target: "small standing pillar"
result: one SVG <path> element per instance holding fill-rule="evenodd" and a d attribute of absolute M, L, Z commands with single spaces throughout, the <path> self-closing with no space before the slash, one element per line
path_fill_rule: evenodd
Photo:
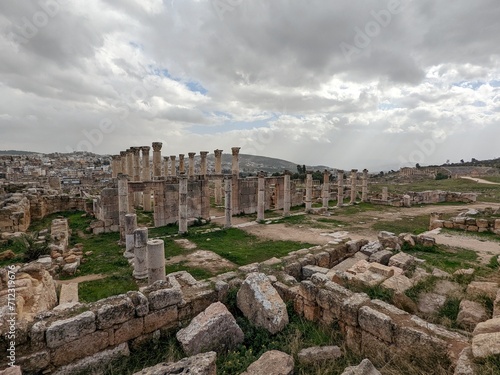
<path fill-rule="evenodd" d="M 200 175 L 204 177 L 206 176 L 207 172 L 207 159 L 208 151 L 200 151 L 200 159 L 201 157 L 200 164 Z"/>
<path fill-rule="evenodd" d="M 363 170 L 362 181 L 362 202 L 368 202 L 368 170 L 366 169 Z"/>
<path fill-rule="evenodd" d="M 215 193 L 214 191 L 215 199 L 215 204 L 217 205 L 221 205 L 222 203 L 222 180 L 218 177 L 215 181 Z M 215 151 L 214 149 L 215 161 L 215 174 L 221 175 L 222 171 L 222 150 L 216 149 Z"/>
<path fill-rule="evenodd" d="M 351 191 L 350 204 L 354 204 L 356 200 L 357 192 L 357 169 L 352 169 L 351 172 Z"/>
<path fill-rule="evenodd" d="M 162 162 L 161 153 L 162 143 L 160 142 L 154 142 L 152 143 L 153 151 L 153 177 L 159 177 L 162 175 L 161 170 L 162 170 L 161 166 Z"/>
<path fill-rule="evenodd" d="M 237 179 L 239 176 L 239 152 L 241 148 L 239 147 L 233 147 L 231 148 L 232 152 L 232 174 L 237 176 L 236 177 Z"/>
<path fill-rule="evenodd" d="M 179 221 L 178 219 L 179 225 L 179 234 L 187 233 L 188 209 L 187 200 L 188 182 L 187 178 L 184 174 L 179 177 Z"/>
<path fill-rule="evenodd" d="M 329 205 L 330 187 L 329 178 L 330 180 L 330 174 L 327 169 L 324 171 L 323 180 L 322 199 L 322 207 L 328 209 Z"/>
<path fill-rule="evenodd" d="M 195 174 L 194 169 L 195 164 L 194 161 L 194 157 L 196 153 L 194 152 L 189 152 L 188 155 L 189 160 L 188 171 L 188 176 L 190 177 L 194 177 Z"/>
<path fill-rule="evenodd" d="M 165 260 L 164 245 L 164 241 L 159 239 L 156 239 L 147 241 L 147 253 L 148 275 L 148 286 L 159 280 L 166 281 L 165 268 Z"/>
<path fill-rule="evenodd" d="M 338 189 L 337 198 L 337 204 L 338 208 L 343 206 L 344 192 L 344 171 L 342 170 L 337 170 L 337 185 Z"/>
<path fill-rule="evenodd" d="M 169 160 L 169 156 L 164 156 L 163 159 L 163 176 L 170 176 Z"/>
<path fill-rule="evenodd" d="M 128 259 L 133 258 L 134 256 L 134 232 L 137 228 L 137 218 L 136 214 L 126 214 L 125 217 L 125 243 L 126 247 L 123 255 Z"/>
<path fill-rule="evenodd" d="M 224 180 L 225 196 L 225 223 L 224 227 L 229 229 L 232 225 L 232 180 L 232 176 L 226 176 Z"/>
<path fill-rule="evenodd" d="M 312 191 L 313 187 L 312 172 L 307 170 L 306 181 L 305 204 L 305 208 L 306 212 L 310 211 L 312 208 Z"/>
<path fill-rule="evenodd" d="M 407 194 L 406 194 L 404 195 L 403 196 L 403 206 L 406 207 L 411 207 L 411 196 Z"/>
<path fill-rule="evenodd" d="M 125 151 L 120 151 L 121 167 L 121 173 L 125 175 L 128 174 L 127 165 L 127 152 Z"/>
<path fill-rule="evenodd" d="M 150 181 L 151 179 L 150 162 L 150 158 L 149 154 L 150 148 L 149 146 L 144 146 L 141 148 L 142 152 L 142 181 Z M 151 192 L 150 188 L 146 185 L 143 195 L 143 207 L 145 211 L 151 211 Z"/>
<path fill-rule="evenodd" d="M 183 154 L 179 154 L 179 174 L 184 174 L 185 172 L 185 155 Z"/>
<path fill-rule="evenodd" d="M 259 172 L 261 173 L 258 173 L 258 186 L 257 207 L 257 221 L 263 221 L 265 217 L 264 212 L 265 214 L 265 177 L 263 172 Z"/>
<path fill-rule="evenodd" d="M 148 277 L 147 258 L 148 229 L 146 227 L 137 228 L 134 232 L 134 264 L 133 277 L 136 279 L 144 279 Z"/>
<path fill-rule="evenodd" d="M 382 200 L 384 201 L 388 201 L 388 189 L 387 187 L 383 187 L 382 190 Z"/>
<path fill-rule="evenodd" d="M 119 219 L 120 239 L 123 244 L 125 241 L 125 217 L 128 212 L 129 207 L 128 198 L 128 176 L 124 174 L 120 174 L 117 176 L 118 182 L 118 197 L 119 215 Z"/>
<path fill-rule="evenodd" d="M 176 157 L 175 155 L 171 155 L 170 158 L 170 163 L 171 161 L 170 168 L 170 174 L 168 175 L 175 176 L 177 175 L 176 168 Z"/>
<path fill-rule="evenodd" d="M 285 217 L 290 216 L 291 200 L 290 176 L 290 171 L 285 171 L 284 176 L 284 195 L 283 200 L 284 198 L 283 214 Z"/>

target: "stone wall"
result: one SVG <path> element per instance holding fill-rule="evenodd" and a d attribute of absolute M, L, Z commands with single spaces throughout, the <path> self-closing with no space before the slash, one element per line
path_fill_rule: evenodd
<path fill-rule="evenodd" d="M 83 211 L 87 211 L 87 202 L 85 198 L 79 197 L 73 197 L 66 194 L 54 195 L 44 195 L 40 193 L 30 194 L 28 196 L 30 203 L 31 220 L 41 219 L 53 213 L 76 210 Z"/>
<path fill-rule="evenodd" d="M 31 222 L 30 200 L 20 193 L 14 193 L 12 196 L 0 203 L 0 232 L 7 232 L 11 233 L 16 232 L 25 232 L 28 228 Z"/>
<path fill-rule="evenodd" d="M 393 206 L 400 207 L 404 206 L 404 196 L 407 196 L 410 205 L 427 204 L 434 204 L 447 202 L 456 203 L 472 203 L 477 201 L 477 193 L 470 193 L 450 192 L 438 190 L 432 190 L 434 191 L 413 192 L 409 192 L 404 195 L 392 195 L 387 198 L 389 199 L 382 199 L 382 195 L 378 194 L 370 198 L 370 202 L 374 204 L 388 205 Z"/>
<path fill-rule="evenodd" d="M 119 232 L 119 221 L 118 198 L 118 189 L 114 188 L 106 188 L 101 191 L 101 194 L 93 202 L 93 211 L 97 222 L 92 222 L 91 227 L 94 234 L 106 233 L 109 232 Z"/>
<path fill-rule="evenodd" d="M 239 179 L 239 205 L 238 203 L 239 213 L 251 214 L 257 212 L 258 182 L 258 178 L 248 178 L 244 179 Z"/>
<path fill-rule="evenodd" d="M 476 232 L 491 232 L 500 235 L 500 218 L 477 218 L 462 216 L 464 217 L 455 217 L 448 220 L 443 220 L 441 214 L 435 213 L 431 215 L 429 230 L 432 230 L 438 228 L 443 228 L 463 230 L 467 231 Z"/>

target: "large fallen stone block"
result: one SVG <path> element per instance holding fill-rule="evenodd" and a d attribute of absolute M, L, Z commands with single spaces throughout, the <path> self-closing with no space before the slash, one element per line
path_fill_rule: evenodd
<path fill-rule="evenodd" d="M 414 263 L 415 265 L 415 258 L 412 256 L 403 252 L 399 252 L 390 258 L 388 265 L 398 267 L 404 270 L 406 270 L 410 268 Z"/>
<path fill-rule="evenodd" d="M 480 334 L 473 337 L 472 342 L 472 348 L 473 354 L 475 358 L 486 358 L 490 356 L 500 354 L 500 331 L 495 333 L 490 333 Z"/>
<path fill-rule="evenodd" d="M 303 349 L 298 353 L 298 359 L 300 363 L 305 364 L 312 364 L 320 362 L 328 361 L 332 361 L 342 356 L 342 352 L 338 346 L 325 346 L 321 347 L 311 347 Z"/>
<path fill-rule="evenodd" d="M 206 351 L 214 351 L 219 352 L 233 348 L 244 341 L 244 335 L 241 329 L 232 315 L 222 303 L 218 302 L 212 304 L 194 318 L 187 327 L 177 332 L 176 337 L 180 342 L 185 352 L 189 355 L 194 355 Z"/>
<path fill-rule="evenodd" d="M 385 248 L 389 248 L 397 250 L 401 250 L 401 241 L 398 236 L 397 237 L 394 233 L 385 231 L 381 231 L 378 235 L 378 240 L 384 249 Z"/>
<path fill-rule="evenodd" d="M 457 323 L 461 325 L 462 327 L 473 330 L 477 324 L 484 321 L 488 319 L 488 316 L 485 307 L 478 302 L 466 300 L 461 300 L 459 307 L 459 312 L 457 318 Z"/>
<path fill-rule="evenodd" d="M 177 362 L 173 363 L 162 363 L 142 370 L 133 374 L 134 375 L 208 375 L 216 375 L 216 352 L 206 352 L 208 353 L 203 353 L 190 357 L 184 358 Z"/>
<path fill-rule="evenodd" d="M 252 363 L 242 375 L 292 375 L 294 372 L 294 364 L 293 357 L 283 352 L 275 350 L 270 351 L 266 352 L 256 361 Z"/>
<path fill-rule="evenodd" d="M 135 307 L 130 298 L 124 294 L 107 298 L 98 302 L 96 309 L 96 321 L 98 329 L 106 329 L 129 320 L 135 316 Z"/>
<path fill-rule="evenodd" d="M 493 318 L 477 324 L 473 332 L 473 336 L 486 333 L 491 333 L 500 332 L 500 317 L 498 318 Z"/>
<path fill-rule="evenodd" d="M 368 306 L 364 306 L 359 309 L 358 318 L 358 322 L 360 326 L 364 331 L 368 332 L 379 339 L 391 343 L 393 340 L 393 322 L 390 316 L 376 310 L 375 310 Z"/>
<path fill-rule="evenodd" d="M 384 265 L 388 265 L 390 258 L 395 254 L 389 250 L 381 250 L 369 256 L 369 262 L 376 262 Z"/>
<path fill-rule="evenodd" d="M 288 323 L 288 315 L 286 306 L 282 299 L 265 274 L 259 273 L 250 273 L 241 286 L 237 294 L 237 305 L 247 319 L 257 326 L 262 327 L 274 334 L 282 330 Z"/>
<path fill-rule="evenodd" d="M 370 361 L 369 359 L 365 359 L 357 366 L 351 366 L 346 368 L 342 374 L 343 375 L 381 375 L 381 374 L 374 366 Z"/>
<path fill-rule="evenodd" d="M 498 284 L 494 282 L 486 282 L 472 281 L 468 286 L 466 292 L 468 296 L 473 296 L 480 297 L 484 296 L 494 300 L 496 296 L 498 289 Z"/>
<path fill-rule="evenodd" d="M 46 336 L 47 346 L 50 348 L 54 348 L 90 333 L 94 332 L 96 330 L 95 313 L 88 311 L 71 318 L 57 321 L 48 328 L 46 332 Z"/>

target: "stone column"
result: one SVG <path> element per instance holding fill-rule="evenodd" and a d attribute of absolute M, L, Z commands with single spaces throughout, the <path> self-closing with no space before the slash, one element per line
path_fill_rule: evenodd
<path fill-rule="evenodd" d="M 189 152 L 188 155 L 189 160 L 188 171 L 188 176 L 190 177 L 194 177 L 195 174 L 194 169 L 194 157 L 196 153 L 194 152 Z"/>
<path fill-rule="evenodd" d="M 285 217 L 290 216 L 291 200 L 290 178 L 290 173 L 289 171 L 285 171 L 284 176 L 284 195 L 283 200 L 284 198 L 283 214 Z"/>
<path fill-rule="evenodd" d="M 342 207 L 343 206 L 344 192 L 344 171 L 342 170 L 337 170 L 338 188 L 337 201 L 337 205 L 338 207 Z"/>
<path fill-rule="evenodd" d="M 134 157 L 132 148 L 129 148 L 127 151 L 127 168 L 128 176 L 130 181 L 134 181 L 133 176 L 134 178 Z"/>
<path fill-rule="evenodd" d="M 169 176 L 171 175 L 171 171 L 169 167 L 169 156 L 164 156 L 163 159 L 163 167 L 164 165 L 163 172 L 162 176 Z"/>
<path fill-rule="evenodd" d="M 330 173 L 326 170 L 324 171 L 323 180 L 322 199 L 322 207 L 328 209 L 329 205 L 330 185 L 329 181 L 330 175 Z"/>
<path fill-rule="evenodd" d="M 231 148 L 232 152 L 232 174 L 237 176 L 236 177 L 237 179 L 239 176 L 239 152 L 241 148 L 239 147 L 233 147 Z"/>
<path fill-rule="evenodd" d="M 362 183 L 362 202 L 368 202 L 368 170 L 366 169 L 363 170 Z"/>
<path fill-rule="evenodd" d="M 207 172 L 207 159 L 208 151 L 200 151 L 200 158 L 201 156 L 200 165 L 200 175 L 204 177 L 206 176 Z"/>
<path fill-rule="evenodd" d="M 134 264 L 133 277 L 136 279 L 144 279 L 148 277 L 147 258 L 148 229 L 146 227 L 142 227 L 134 230 Z"/>
<path fill-rule="evenodd" d="M 160 142 L 154 142 L 152 143 L 153 151 L 153 176 L 155 177 L 159 177 L 162 175 L 161 172 L 161 163 L 162 165 L 161 153 L 162 143 Z"/>
<path fill-rule="evenodd" d="M 159 239 L 149 240 L 147 243 L 147 253 L 148 275 L 148 286 L 159 280 L 166 281 L 165 268 L 165 260 L 164 245 L 164 241 Z"/>
<path fill-rule="evenodd" d="M 215 199 L 215 204 L 217 205 L 221 205 L 222 203 L 222 181 L 219 177 L 215 181 L 215 193 L 214 191 Z M 222 150 L 216 149 L 215 151 L 214 149 L 215 161 L 215 174 L 219 174 L 219 176 L 222 172 Z"/>
<path fill-rule="evenodd" d="M 120 173 L 117 177 L 118 181 L 118 197 L 119 215 L 119 219 L 120 239 L 123 244 L 125 241 L 125 217 L 128 212 L 129 207 L 128 200 L 128 176 Z"/>
<path fill-rule="evenodd" d="M 257 221 L 261 221 L 264 220 L 265 214 L 264 216 L 265 210 L 265 178 L 263 172 L 259 172 L 258 175 L 258 186 L 257 207 Z"/>
<path fill-rule="evenodd" d="M 387 187 L 383 187 L 382 190 L 382 200 L 384 201 L 388 201 L 388 189 Z"/>
<path fill-rule="evenodd" d="M 406 194 L 404 195 L 403 196 L 403 206 L 406 207 L 411 207 L 411 196 L 407 194 Z"/>
<path fill-rule="evenodd" d="M 185 155 L 183 154 L 179 154 L 179 174 L 185 174 L 185 163 L 184 159 Z"/>
<path fill-rule="evenodd" d="M 125 243 L 126 247 L 123 255 L 128 259 L 134 258 L 134 232 L 137 228 L 137 218 L 136 214 L 125 214 Z"/>
<path fill-rule="evenodd" d="M 150 158 L 149 154 L 150 148 L 149 146 L 144 146 L 141 148 L 142 152 L 142 181 L 150 181 L 151 179 L 150 162 Z M 151 192 L 150 188 L 146 185 L 143 195 L 143 207 L 145 211 L 151 211 Z"/>
<path fill-rule="evenodd" d="M 171 176 L 175 176 L 177 175 L 176 166 L 176 157 L 175 155 L 171 155 L 170 158 L 171 163 L 170 168 L 170 174 Z"/>
<path fill-rule="evenodd" d="M 232 176 L 227 176 L 224 178 L 225 196 L 225 223 L 224 227 L 229 229 L 232 225 L 232 196 L 231 198 L 232 192 L 232 184 L 231 182 Z"/>
<path fill-rule="evenodd" d="M 354 204 L 356 200 L 357 192 L 357 169 L 352 169 L 351 172 L 351 191 L 350 204 Z"/>
<path fill-rule="evenodd" d="M 310 211 L 312 208 L 312 191 L 313 187 L 312 172 L 307 170 L 306 181 L 305 204 L 305 208 L 306 212 Z"/>
<path fill-rule="evenodd" d="M 134 166 L 133 181 L 140 181 L 141 179 L 141 172 L 140 174 L 141 166 L 141 162 L 140 157 L 141 147 L 131 147 L 131 149 L 133 153 L 133 164 Z M 134 205 L 135 207 L 139 206 L 140 203 L 142 203 L 142 196 L 141 192 L 135 192 L 134 195 Z"/>
<path fill-rule="evenodd" d="M 120 155 L 113 155 L 112 158 L 112 178 L 117 178 L 118 174 L 121 173 L 122 173 L 121 168 L 121 159 Z"/>
<path fill-rule="evenodd" d="M 120 151 L 121 167 L 121 173 L 125 175 L 129 174 L 128 173 L 127 166 L 128 166 L 127 161 L 127 152 L 125 151 Z"/>
<path fill-rule="evenodd" d="M 188 182 L 187 178 L 184 174 L 179 177 L 179 221 L 178 219 L 179 227 L 179 234 L 187 233 L 188 230 L 187 225 L 188 217 L 187 192 Z"/>

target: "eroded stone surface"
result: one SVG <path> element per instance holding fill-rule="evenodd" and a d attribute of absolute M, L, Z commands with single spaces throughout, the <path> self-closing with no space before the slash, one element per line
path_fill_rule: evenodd
<path fill-rule="evenodd" d="M 205 375 L 216 375 L 216 353 L 212 351 L 212 352 L 203 353 L 193 356 L 181 359 L 180 361 L 173 363 L 163 363 L 144 369 L 141 371 L 134 373 L 134 375 Z"/>
<path fill-rule="evenodd" d="M 294 364 L 293 357 L 287 354 L 280 351 L 274 350 L 266 352 L 256 361 L 251 364 L 245 372 L 240 375 L 292 375 L 294 372 Z"/>

